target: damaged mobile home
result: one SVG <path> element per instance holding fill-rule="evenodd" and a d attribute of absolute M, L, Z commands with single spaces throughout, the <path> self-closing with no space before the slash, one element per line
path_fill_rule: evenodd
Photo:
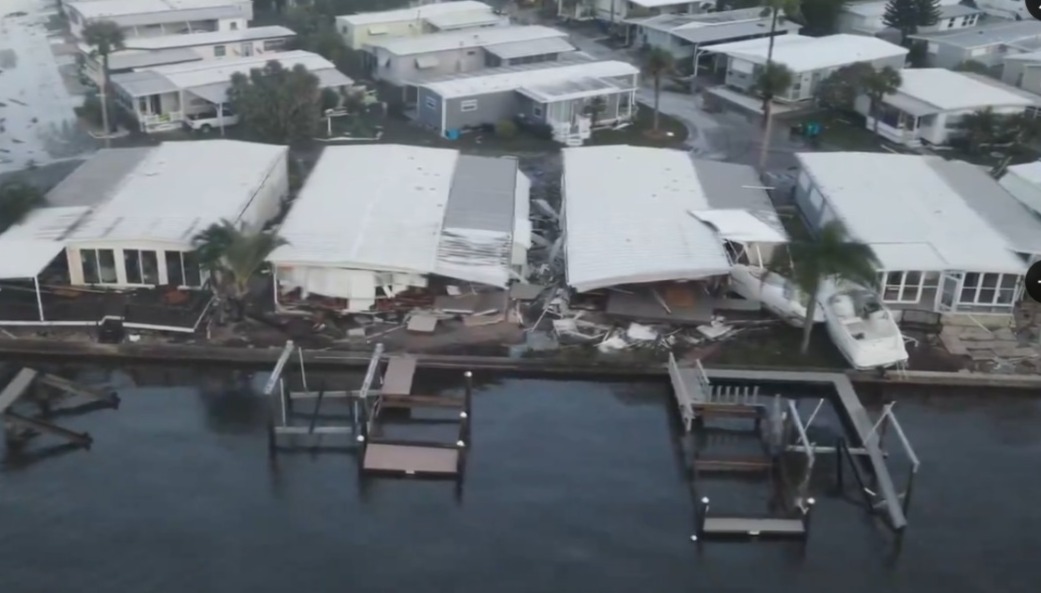
<path fill-rule="evenodd" d="M 748 166 L 692 159 L 688 153 L 675 150 L 625 146 L 565 148 L 562 190 L 567 285 L 577 293 L 606 293 L 606 314 L 617 317 L 674 324 L 699 324 L 713 321 L 719 310 L 758 310 L 760 304 L 731 298 L 726 287 L 733 264 L 765 266 L 776 247 L 789 239 L 754 169 Z"/>
<path fill-rule="evenodd" d="M 276 306 L 282 310 L 306 305 L 340 313 L 357 313 L 381 310 L 389 301 L 432 289 L 432 283 L 467 283 L 504 290 L 511 280 L 525 276 L 530 234 L 528 215 L 530 181 L 519 170 L 516 158 L 463 155 L 456 150 L 398 145 L 327 147 L 278 232 L 288 241 L 267 258 L 274 265 Z"/>

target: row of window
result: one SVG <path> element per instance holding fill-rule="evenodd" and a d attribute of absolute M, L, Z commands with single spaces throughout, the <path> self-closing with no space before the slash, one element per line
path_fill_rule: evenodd
<path fill-rule="evenodd" d="M 122 249 L 122 269 L 124 280 L 120 280 L 120 269 L 117 265 L 116 252 L 111 249 L 79 249 L 84 284 L 90 284 L 171 285 L 178 286 L 197 287 L 202 286 L 202 272 L 197 258 L 194 252 L 138 250 Z M 159 259 L 161 253 L 165 267 L 165 283 L 161 279 Z"/>
<path fill-rule="evenodd" d="M 1014 303 L 1019 284 L 1020 276 L 1013 274 L 983 273 L 965 272 L 960 292 L 957 296 L 957 305 L 985 305 L 1010 306 Z M 912 304 L 920 302 L 924 291 L 937 288 L 940 278 L 939 273 L 927 273 L 912 271 L 890 272 L 879 278 L 882 284 L 882 298 L 884 302 L 898 304 Z"/>

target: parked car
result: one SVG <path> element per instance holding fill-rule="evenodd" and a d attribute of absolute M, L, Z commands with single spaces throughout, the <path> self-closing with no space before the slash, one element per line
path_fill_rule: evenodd
<path fill-rule="evenodd" d="M 222 114 L 219 114 L 216 108 L 199 113 L 188 115 L 185 121 L 185 125 L 188 129 L 205 133 L 211 132 L 222 127 L 227 127 L 235 125 L 239 122 L 239 116 L 228 108 L 224 108 Z"/>

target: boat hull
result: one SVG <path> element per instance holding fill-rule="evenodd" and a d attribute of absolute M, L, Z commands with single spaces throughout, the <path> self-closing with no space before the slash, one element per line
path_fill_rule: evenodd
<path fill-rule="evenodd" d="M 801 303 L 786 296 L 786 286 L 790 286 L 790 280 L 781 276 L 776 276 L 780 283 L 763 282 L 760 275 L 765 273 L 763 270 L 742 265 L 736 265 L 732 268 L 730 289 L 747 300 L 760 302 L 764 308 L 784 321 L 791 326 L 801 328 L 805 326 L 806 316 L 806 308 Z M 824 315 L 819 306 L 814 315 L 814 323 L 820 323 L 825 321 Z"/>

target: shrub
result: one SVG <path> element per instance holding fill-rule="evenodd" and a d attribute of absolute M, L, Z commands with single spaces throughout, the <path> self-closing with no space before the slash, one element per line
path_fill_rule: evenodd
<path fill-rule="evenodd" d="M 495 132 L 496 136 L 504 138 L 511 138 L 517 135 L 518 129 L 516 123 L 509 119 L 502 119 L 495 126 Z"/>

